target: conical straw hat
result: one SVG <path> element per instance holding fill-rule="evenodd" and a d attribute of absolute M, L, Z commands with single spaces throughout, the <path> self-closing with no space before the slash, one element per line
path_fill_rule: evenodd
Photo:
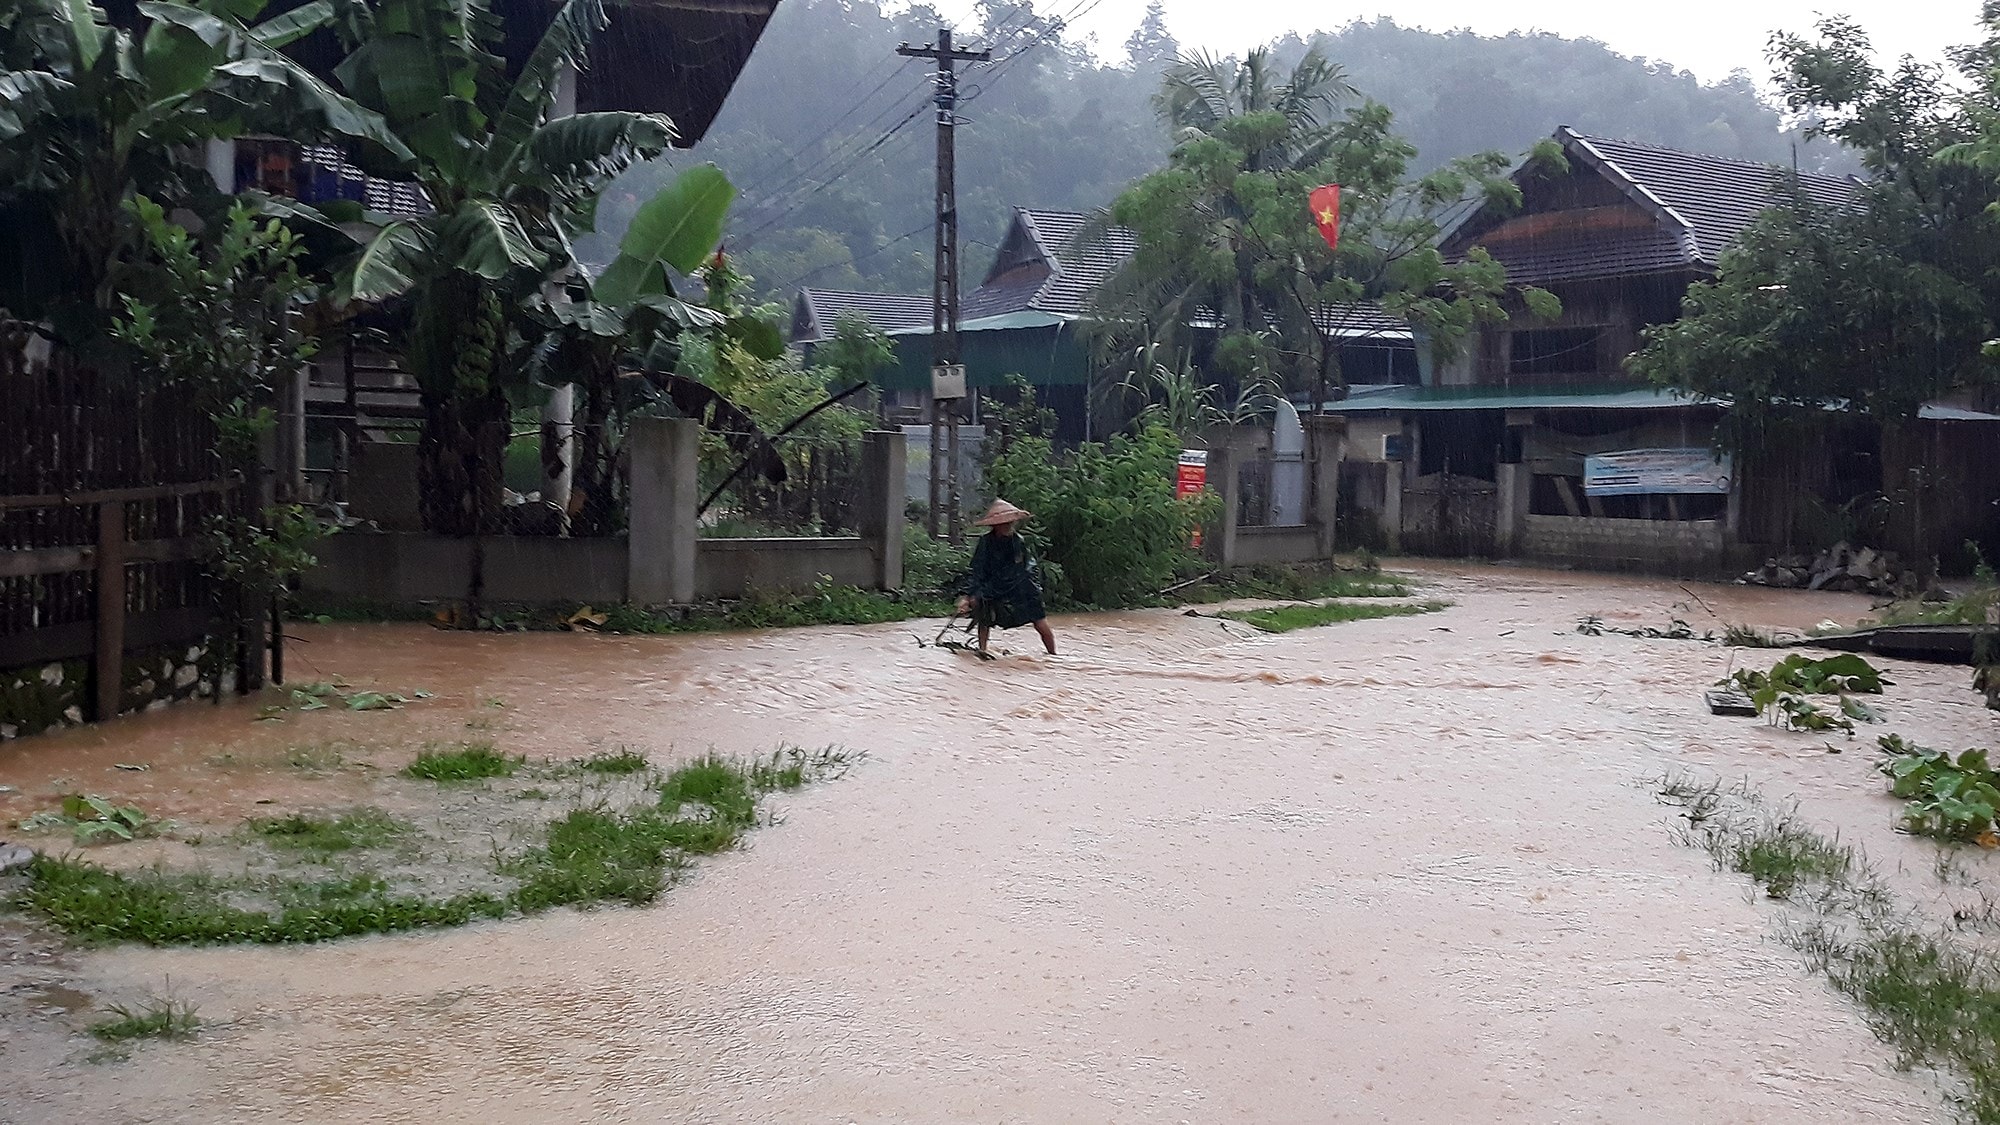
<path fill-rule="evenodd" d="M 1031 517 L 1031 513 L 1017 507 L 1003 499 L 997 499 L 985 514 L 976 521 L 974 526 L 995 526 L 1001 524 L 1020 522 Z"/>

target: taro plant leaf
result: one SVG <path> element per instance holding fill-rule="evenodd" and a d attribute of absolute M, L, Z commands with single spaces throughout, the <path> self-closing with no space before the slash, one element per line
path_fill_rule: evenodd
<path fill-rule="evenodd" d="M 128 841 L 133 839 L 134 835 L 130 828 L 116 821 L 91 821 L 78 824 L 73 835 L 79 844 L 88 844 L 104 836 L 112 836 Z"/>
<path fill-rule="evenodd" d="M 348 698 L 348 708 L 358 711 L 368 711 L 392 709 L 408 701 L 405 697 L 393 693 L 371 692 L 360 692 Z"/>

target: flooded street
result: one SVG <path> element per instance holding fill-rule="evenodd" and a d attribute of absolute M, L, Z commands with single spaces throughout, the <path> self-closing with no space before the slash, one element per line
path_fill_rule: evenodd
<path fill-rule="evenodd" d="M 416 626 L 303 626 L 291 674 L 432 696 L 394 712 L 311 711 L 260 723 L 256 705 L 201 706 L 0 747 L 0 821 L 12 822 L 79 788 L 218 827 L 302 800 L 342 800 L 343 777 L 301 781 L 244 764 L 328 748 L 393 770 L 425 741 L 481 732 L 508 753 L 565 757 L 630 746 L 656 759 L 838 744 L 867 754 L 846 777 L 774 799 L 780 823 L 756 831 L 745 850 L 706 861 L 657 903 L 298 948 L 61 950 L 0 915 L 0 996 L 8 996 L 0 1121 L 929 1122 L 1930 1121 L 1946 1113 L 1929 1079 L 1898 1072 L 1859 1014 L 1774 937 L 1774 916 L 1743 880 L 1675 841 L 1651 782 L 1680 769 L 1746 780 L 1852 841 L 1921 893 L 1935 848 L 1894 834 L 1871 740 L 1891 730 L 1940 747 L 1991 744 L 1994 720 L 1959 669 L 1893 664 L 1883 726 L 1839 742 L 1707 714 L 1699 692 L 1735 665 L 1771 663 L 1775 653 L 1575 632 L 1586 614 L 1620 626 L 1745 623 L 1794 629 L 1867 614 L 1864 599 L 1501 569 L 1418 569 L 1446 612 L 1262 636 L 1234 623 L 1158 610 L 1055 621 L 1063 654 L 1041 657 L 1030 632 L 1005 634 L 1006 658 L 987 664 L 917 644 L 937 623 L 679 638 L 458 634 Z M 88 1061 L 87 1008 L 156 994 L 193 1002 L 207 1024 L 194 1042 L 145 1045 L 124 1061 Z M 1963 857 L 1983 877 L 1993 855 Z"/>

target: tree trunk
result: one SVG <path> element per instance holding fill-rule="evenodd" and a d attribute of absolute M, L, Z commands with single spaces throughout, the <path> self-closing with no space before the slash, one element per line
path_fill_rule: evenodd
<path fill-rule="evenodd" d="M 608 433 L 613 391 L 609 380 L 594 379 L 578 386 L 583 399 L 582 421 L 577 424 L 574 443 L 575 464 L 568 507 L 572 536 L 603 537 L 615 531 L 612 489 L 615 482 L 614 458 Z"/>
<path fill-rule="evenodd" d="M 419 442 L 419 489 L 424 527 L 433 533 L 455 536 L 470 536 L 497 531 L 503 479 L 504 450 L 507 442 L 509 414 L 504 394 L 495 388 L 469 401 L 423 392 L 424 419 Z"/>

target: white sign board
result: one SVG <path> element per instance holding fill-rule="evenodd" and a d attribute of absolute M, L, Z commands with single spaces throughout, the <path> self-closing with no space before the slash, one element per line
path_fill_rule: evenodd
<path fill-rule="evenodd" d="M 1585 493 L 1593 497 L 1659 494 L 1692 494 L 1727 495 L 1731 489 L 1732 461 L 1708 448 L 1672 448 L 1616 451 L 1586 456 L 1584 472 Z"/>

